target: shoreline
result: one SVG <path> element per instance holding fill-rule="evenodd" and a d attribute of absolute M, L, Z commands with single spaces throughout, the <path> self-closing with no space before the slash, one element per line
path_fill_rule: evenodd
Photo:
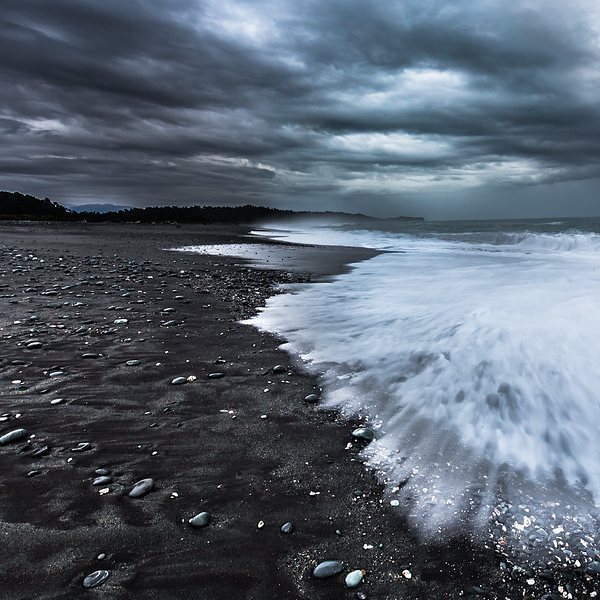
<path fill-rule="evenodd" d="M 408 528 L 399 511 L 383 503 L 382 488 L 358 458 L 359 444 L 347 448 L 353 424 L 331 410 L 316 409 L 302 398 L 319 390 L 319 380 L 292 366 L 292 360 L 279 347 L 282 340 L 239 322 L 253 315 L 281 283 L 309 283 L 345 271 L 351 249 L 290 250 L 291 244 L 276 242 L 283 269 L 262 270 L 232 257 L 165 252 L 167 243 L 247 243 L 247 228 L 155 225 L 33 225 L 0 224 L 1 286 L 3 348 L 0 357 L 2 396 L 0 434 L 22 425 L 35 439 L 0 447 L 0 532 L 7 541 L 0 550 L 0 588 L 12 598 L 69 598 L 95 594 L 107 598 L 361 598 L 415 598 L 495 597 L 527 591 L 537 598 L 548 590 L 543 582 L 534 587 L 500 569 L 498 555 L 461 537 L 434 545 L 420 541 Z M 344 573 L 325 581 L 311 577 L 312 568 L 322 560 L 342 560 Z M 154 478 L 154 489 L 138 501 L 126 497 L 134 482 L 145 477 Z M 108 569 L 110 578 L 89 593 L 82 586 L 83 577 L 98 569 Z M 113 479 L 102 496 L 91 484 L 95 468 L 108 468 Z M 214 517 L 208 527 L 196 532 L 185 522 L 202 509 Z M 366 569 L 365 579 L 356 590 L 345 589 L 343 576 L 354 569 Z M 25 348 L 25 341 L 40 337 L 42 353 Z M 169 384 L 176 376 L 197 378 L 179 387 Z M 282 535 L 279 527 L 291 520 L 295 532 Z M 142 364 L 127 368 L 125 360 L 142 360 Z M 91 445 L 82 452 L 72 450 L 85 441 Z M 279 363 L 288 367 L 283 374 L 272 371 Z M 81 358 L 86 352 L 99 354 L 94 360 Z M 311 262 L 320 268 L 307 273 Z M 46 445 L 48 452 L 32 456 Z M 133 238 L 141 230 L 149 234 Z"/>

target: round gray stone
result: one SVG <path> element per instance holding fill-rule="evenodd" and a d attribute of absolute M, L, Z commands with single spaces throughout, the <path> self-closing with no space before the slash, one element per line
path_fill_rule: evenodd
<path fill-rule="evenodd" d="M 328 578 L 334 576 L 338 574 L 343 571 L 343 566 L 341 562 L 333 560 L 334 561 L 324 561 L 317 565 L 313 571 L 313 576 L 316 578 L 323 579 Z"/>
<path fill-rule="evenodd" d="M 356 439 L 365 440 L 363 441 L 371 442 L 374 438 L 374 432 L 371 428 L 361 427 L 356 429 L 352 432 L 352 436 Z"/>
<path fill-rule="evenodd" d="M 109 576 L 109 572 L 105 570 L 97 570 L 90 574 L 85 577 L 82 585 L 86 588 L 93 588 L 98 586 L 102 584 Z"/>
<path fill-rule="evenodd" d="M 146 478 L 137 482 L 131 490 L 128 495 L 132 498 L 139 498 L 143 496 L 149 492 L 153 488 L 154 484 L 154 480 L 150 478 Z"/>
<path fill-rule="evenodd" d="M 345 582 L 346 587 L 350 588 L 354 588 L 358 586 L 361 582 L 364 576 L 362 570 L 354 570 L 346 575 Z"/>
<path fill-rule="evenodd" d="M 24 439 L 27 435 L 26 429 L 16 429 L 5 434 L 0 437 L 0 445 L 4 445 Z"/>
<path fill-rule="evenodd" d="M 93 482 L 92 481 L 92 486 L 100 486 L 110 484 L 112 481 L 112 477 L 108 476 L 100 476 L 96 478 L 95 478 Z"/>
<path fill-rule="evenodd" d="M 202 512 L 192 517 L 194 518 L 189 519 L 189 524 L 194 527 L 200 528 L 204 527 L 208 525 L 211 519 L 210 513 L 206 512 Z"/>
<path fill-rule="evenodd" d="M 287 522 L 282 525 L 280 529 L 281 533 L 286 534 L 290 534 L 294 531 L 294 526 L 292 522 Z"/>

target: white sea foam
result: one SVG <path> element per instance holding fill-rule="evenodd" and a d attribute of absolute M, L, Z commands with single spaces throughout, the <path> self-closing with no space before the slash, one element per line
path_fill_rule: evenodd
<path fill-rule="evenodd" d="M 301 355 L 309 368 L 323 374 L 327 403 L 350 415 L 365 415 L 377 429 L 377 439 L 365 451 L 366 458 L 387 484 L 389 496 L 399 500 L 425 533 L 485 521 L 500 498 L 527 510 L 542 524 L 542 512 L 554 513 L 558 502 L 569 503 L 570 518 L 591 518 L 589 499 L 600 500 L 600 236 L 592 233 L 453 233 L 413 235 L 321 228 L 290 232 L 287 237 L 295 241 L 369 246 L 394 250 L 358 264 L 354 270 L 329 282 L 301 287 L 270 299 L 267 306 L 252 322 L 258 327 L 284 335 L 289 349 Z"/>

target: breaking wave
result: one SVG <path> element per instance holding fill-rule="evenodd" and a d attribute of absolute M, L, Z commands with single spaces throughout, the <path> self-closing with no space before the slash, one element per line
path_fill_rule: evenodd
<path fill-rule="evenodd" d="M 364 417 L 376 432 L 376 440 L 364 449 L 364 457 L 386 484 L 386 499 L 403 508 L 423 533 L 434 535 L 460 527 L 526 537 L 532 543 L 546 544 L 556 531 L 574 530 L 595 536 L 596 504 L 600 496 L 600 235 L 593 232 L 488 232 L 456 231 L 403 233 L 320 228 L 287 232 L 289 240 L 367 246 L 388 250 L 331 281 L 296 288 L 270 299 L 265 309 L 252 321 L 258 327 L 284 335 L 289 350 L 300 355 L 310 369 L 323 375 L 324 402 L 348 415 Z"/>

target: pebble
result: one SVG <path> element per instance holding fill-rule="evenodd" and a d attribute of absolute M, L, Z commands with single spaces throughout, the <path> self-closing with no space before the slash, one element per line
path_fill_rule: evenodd
<path fill-rule="evenodd" d="M 324 561 L 317 565 L 313 571 L 313 576 L 316 578 L 323 579 L 328 578 L 334 576 L 338 574 L 343 570 L 343 566 L 341 562 L 333 560 L 335 561 Z"/>
<path fill-rule="evenodd" d="M 225 375 L 225 373 L 221 372 L 213 372 L 215 373 L 210 373 L 208 376 L 208 378 L 214 379 L 218 379 L 224 377 Z"/>
<path fill-rule="evenodd" d="M 282 525 L 280 529 L 281 533 L 285 534 L 289 534 L 293 532 L 294 528 L 294 527 L 293 523 L 289 522 L 287 522 Z"/>
<path fill-rule="evenodd" d="M 186 383 L 187 381 L 188 380 L 184 377 L 175 377 L 171 382 L 172 385 L 181 385 Z"/>
<path fill-rule="evenodd" d="M 211 519 L 211 515 L 207 512 L 201 512 L 196 515 L 188 521 L 191 526 L 195 527 L 200 528 L 204 527 L 208 525 Z"/>
<path fill-rule="evenodd" d="M 127 366 L 136 366 L 141 364 L 141 361 L 136 359 L 132 360 L 128 360 L 126 363 Z"/>
<path fill-rule="evenodd" d="M 18 441 L 26 437 L 27 433 L 25 429 L 16 429 L 5 434 L 0 437 L 0 445 L 5 445 L 13 442 Z"/>
<path fill-rule="evenodd" d="M 587 574 L 592 575 L 600 575 L 600 562 L 596 561 L 591 561 L 593 562 L 588 563 L 584 569 Z"/>
<path fill-rule="evenodd" d="M 355 439 L 359 439 L 364 440 L 368 442 L 372 441 L 374 438 L 374 431 L 369 428 L 360 427 L 352 431 L 352 435 Z"/>
<path fill-rule="evenodd" d="M 97 556 L 98 561 L 99 560 L 104 560 L 106 558 L 106 554 L 104 553 L 102 553 Z"/>
<path fill-rule="evenodd" d="M 106 476 L 110 474 L 110 470 L 105 468 L 99 468 L 95 469 L 94 473 L 99 476 Z"/>
<path fill-rule="evenodd" d="M 151 490 L 154 485 L 154 480 L 150 478 L 146 478 L 141 480 L 136 483 L 129 493 L 129 497 L 134 498 L 139 498 L 145 495 Z"/>
<path fill-rule="evenodd" d="M 347 574 L 345 579 L 345 583 L 346 587 L 350 588 L 354 588 L 358 586 L 361 582 L 364 576 L 364 572 L 361 570 L 355 570 Z"/>
<path fill-rule="evenodd" d="M 271 370 L 276 374 L 280 374 L 287 373 L 288 369 L 288 368 L 282 365 L 277 365 Z"/>
<path fill-rule="evenodd" d="M 100 486 L 108 484 L 112 482 L 112 477 L 108 476 L 100 476 L 96 478 L 95 478 L 93 482 L 92 481 L 92 486 Z"/>
<path fill-rule="evenodd" d="M 83 582 L 83 586 L 86 588 L 92 588 L 101 585 L 109 576 L 109 572 L 105 570 L 98 570 L 86 576 Z"/>
<path fill-rule="evenodd" d="M 91 353 L 90 352 L 82 354 L 82 358 L 85 359 L 96 359 L 101 357 L 103 355 L 96 353 Z"/>
<path fill-rule="evenodd" d="M 31 455 L 33 457 L 37 457 L 42 456 L 46 454 L 50 451 L 50 446 L 46 445 L 35 450 Z"/>
<path fill-rule="evenodd" d="M 319 402 L 319 396 L 316 394 L 308 394 L 304 399 L 304 401 L 308 403 L 315 404 Z"/>
<path fill-rule="evenodd" d="M 26 348 L 31 349 L 38 349 L 42 347 L 43 345 L 42 343 L 38 341 L 34 341 L 27 344 L 26 343 Z"/>
<path fill-rule="evenodd" d="M 119 318 L 119 319 L 114 320 L 114 324 L 120 325 L 121 324 L 127 324 L 128 322 L 128 320 L 123 318 Z"/>

